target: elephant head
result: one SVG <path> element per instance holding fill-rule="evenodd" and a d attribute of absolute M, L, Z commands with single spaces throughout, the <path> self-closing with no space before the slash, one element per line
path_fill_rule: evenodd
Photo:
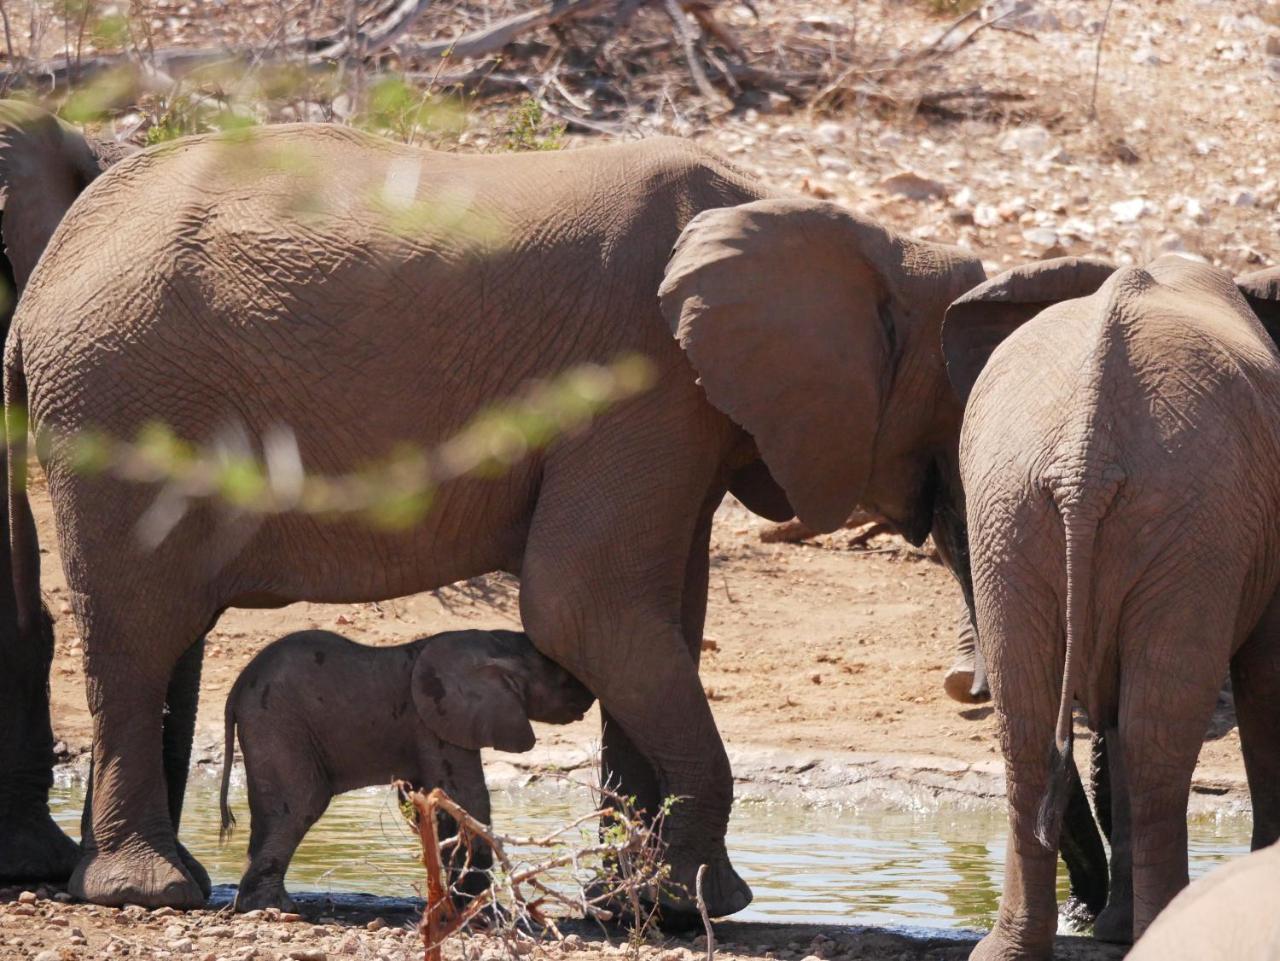
<path fill-rule="evenodd" d="M 996 347 L 1022 325 L 1053 304 L 1090 295 L 1096 291 L 1116 269 L 1106 260 L 1092 258 L 1062 257 L 1015 267 L 968 291 L 947 309 L 943 327 L 942 339 L 948 377 L 962 403 L 966 401 L 979 375 Z"/>
<path fill-rule="evenodd" d="M 129 148 L 89 141 L 76 130 L 41 108 L 17 100 L 0 101 L 0 236 L 5 251 L 0 270 L 8 284 L 2 316 L 5 330 L 18 296 L 59 222 L 74 200 L 99 173 L 127 153 Z"/>
<path fill-rule="evenodd" d="M 836 529 L 858 504 L 883 516 L 914 543 L 922 542 L 932 525 L 936 458 L 956 446 L 960 414 L 946 381 L 938 342 L 943 311 L 959 294 L 985 279 L 979 260 L 957 249 L 911 241 L 833 203 L 793 199 L 767 199 L 739 206 L 703 211 L 688 223 L 674 248 L 660 291 L 661 309 L 710 402 L 753 437 L 759 457 L 731 477 L 730 488 L 749 508 L 770 517 L 795 515 L 818 532 Z"/>
<path fill-rule="evenodd" d="M 417 656 L 412 674 L 412 693 L 418 716 L 426 728 L 446 743 L 473 750 L 489 747 L 515 754 L 530 750 L 536 741 L 530 720 L 561 724 L 580 719 L 595 698 L 574 678 L 535 649 L 526 635 L 508 631 L 446 633 L 427 642 Z"/>

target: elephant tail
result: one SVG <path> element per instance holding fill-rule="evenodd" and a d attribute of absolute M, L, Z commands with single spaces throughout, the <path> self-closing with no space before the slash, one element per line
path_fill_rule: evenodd
<path fill-rule="evenodd" d="M 224 843 L 231 833 L 236 823 L 236 819 L 230 808 L 228 797 L 234 757 L 236 718 L 235 711 L 236 695 L 239 685 L 237 681 L 228 697 L 225 710 L 224 756 L 221 777 L 219 801 L 221 818 L 219 836 L 219 844 Z"/>
<path fill-rule="evenodd" d="M 1050 749 L 1050 777 L 1038 812 L 1035 833 L 1038 841 L 1049 850 L 1057 851 L 1059 834 L 1071 793 L 1072 778 L 1075 771 L 1073 752 L 1073 707 L 1079 674 L 1081 650 L 1091 623 L 1094 551 L 1098 522 L 1113 497 L 1119 482 L 1116 478 L 1112 484 L 1093 489 L 1087 503 L 1079 494 L 1079 489 L 1059 490 L 1055 496 L 1064 531 L 1066 588 L 1065 651 L 1062 681 L 1054 739 Z"/>
<path fill-rule="evenodd" d="M 27 446 L 28 437 L 27 390 L 19 336 L 15 331 L 11 337 L 5 361 L 4 384 L 5 419 L 4 428 L 8 491 L 8 542 L 0 547 L 0 551 L 9 550 L 10 571 L 18 630 L 21 637 L 45 636 L 52 637 L 52 621 L 43 603 L 40 591 L 40 569 L 38 535 L 27 492 L 28 473 Z"/>

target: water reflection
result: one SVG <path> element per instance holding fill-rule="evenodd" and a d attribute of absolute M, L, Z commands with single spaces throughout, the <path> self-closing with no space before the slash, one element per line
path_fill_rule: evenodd
<path fill-rule="evenodd" d="M 1001 885 L 1006 823 L 1003 811 L 815 809 L 786 804 L 745 803 L 735 807 L 728 845 L 736 866 L 755 891 L 755 901 L 737 920 L 985 928 L 994 922 Z M 291 865 L 287 883 L 292 891 L 366 892 L 400 897 L 417 895 L 423 874 L 415 852 L 416 838 L 402 822 L 390 789 L 368 789 L 338 797 L 301 845 Z M 232 804 L 242 823 L 227 845 L 218 847 L 217 783 L 213 777 L 192 776 L 183 817 L 182 839 L 209 871 L 215 883 L 236 883 L 243 868 L 248 838 L 248 809 L 242 784 L 233 784 Z M 589 810 L 586 791 L 537 785 L 494 793 L 494 818 L 504 832 L 528 836 L 542 835 Z M 1246 817 L 1193 820 L 1190 834 L 1191 874 L 1198 877 L 1220 861 L 1248 852 L 1249 826 Z M 51 802 L 56 818 L 72 836 L 77 836 L 84 788 L 78 783 L 56 787 Z M 1064 870 L 1059 874 L 1060 898 L 1066 895 Z"/>

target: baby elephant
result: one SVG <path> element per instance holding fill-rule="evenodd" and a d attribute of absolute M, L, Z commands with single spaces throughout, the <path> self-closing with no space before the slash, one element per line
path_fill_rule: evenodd
<path fill-rule="evenodd" d="M 510 752 L 526 752 L 536 743 L 530 720 L 561 724 L 581 719 L 594 697 L 573 677 L 534 649 L 526 634 L 509 631 L 466 630 L 443 633 L 395 647 L 369 647 L 323 630 L 291 634 L 269 645 L 248 664 L 229 693 L 225 716 L 225 750 L 221 790 L 222 832 L 234 823 L 227 798 L 237 725 L 245 764 L 251 820 L 249 865 L 241 881 L 235 907 L 241 911 L 270 907 L 294 909 L 282 883 L 293 852 L 336 794 L 401 778 L 421 789 L 441 787 L 483 823 L 490 821 L 489 797 L 478 750 L 488 747 Z M 487 868 L 489 852 L 476 850 L 473 865 Z M 481 878 L 453 878 L 465 890 Z"/>

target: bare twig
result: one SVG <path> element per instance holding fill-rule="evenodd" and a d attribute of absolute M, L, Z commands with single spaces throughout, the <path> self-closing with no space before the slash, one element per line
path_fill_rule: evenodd
<path fill-rule="evenodd" d="M 703 864 L 698 867 L 695 886 L 696 901 L 704 926 L 706 941 L 706 961 L 714 961 L 715 947 L 715 935 L 709 917 L 708 909 L 703 894 L 703 881 L 707 868 L 707 864 Z"/>
<path fill-rule="evenodd" d="M 697 38 L 677 0 L 664 0 L 664 6 L 684 50 L 687 65 L 695 85 L 703 97 L 715 104 L 725 105 L 728 100 L 712 85 L 703 68 L 697 47 Z"/>
<path fill-rule="evenodd" d="M 398 49 L 401 56 L 408 61 L 433 60 L 446 54 L 458 60 L 487 56 L 501 50 L 523 33 L 568 19 L 586 16 L 612 5 L 617 0 L 554 0 L 549 3 L 502 20 L 490 26 L 463 35 L 454 40 L 420 44 L 400 44 Z"/>

